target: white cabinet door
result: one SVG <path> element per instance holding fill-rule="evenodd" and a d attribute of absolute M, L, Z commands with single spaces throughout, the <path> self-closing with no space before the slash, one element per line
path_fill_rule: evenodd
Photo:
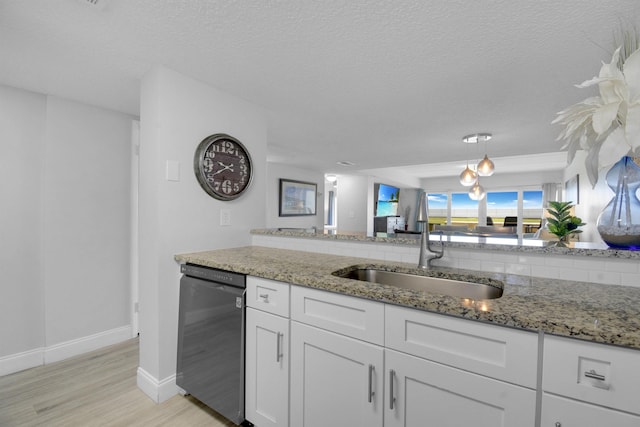
<path fill-rule="evenodd" d="M 541 427 L 636 427 L 640 426 L 640 417 L 606 408 L 557 396 L 544 393 L 542 401 L 542 408 Z"/>
<path fill-rule="evenodd" d="M 291 409 L 290 414 L 291 426 L 302 427 L 369 427 L 382 426 L 383 420 L 382 398 L 383 394 L 383 351 L 382 347 L 299 323 L 291 320 Z"/>
<path fill-rule="evenodd" d="M 264 427 L 274 426 L 283 427 L 288 427 L 289 407 L 288 403 L 289 395 L 289 356 L 288 352 L 289 320 L 285 318 L 249 308 L 246 315 L 246 344 L 245 417 L 257 426 Z"/>
<path fill-rule="evenodd" d="M 489 427 L 535 426 L 536 394 L 533 390 L 474 374 L 402 353 L 386 349 L 385 354 L 385 365 L 386 379 L 384 404 L 385 408 L 384 427 L 458 427 L 462 426 Z"/>

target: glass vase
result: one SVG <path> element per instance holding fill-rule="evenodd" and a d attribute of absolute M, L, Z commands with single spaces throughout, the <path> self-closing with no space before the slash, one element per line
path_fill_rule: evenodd
<path fill-rule="evenodd" d="M 597 230 L 604 242 L 611 247 L 625 249 L 640 250 L 640 201 L 637 193 L 640 186 L 640 167 L 635 162 L 633 157 L 625 156 L 613 166 L 606 174 L 606 182 L 615 194 L 600 214 L 597 221 Z"/>

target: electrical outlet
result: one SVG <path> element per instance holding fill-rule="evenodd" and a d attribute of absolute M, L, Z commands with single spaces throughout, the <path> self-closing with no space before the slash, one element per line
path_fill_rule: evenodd
<path fill-rule="evenodd" d="M 220 209 L 220 226 L 230 226 L 231 224 L 231 214 L 229 209 Z"/>

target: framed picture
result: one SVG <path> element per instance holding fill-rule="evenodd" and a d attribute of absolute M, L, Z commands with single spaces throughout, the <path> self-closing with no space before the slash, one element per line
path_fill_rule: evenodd
<path fill-rule="evenodd" d="M 575 205 L 579 204 L 579 175 L 575 175 L 575 176 L 571 178 L 565 182 L 565 201 L 571 201 Z"/>
<path fill-rule="evenodd" d="M 295 216 L 316 215 L 317 184 L 313 183 L 299 181 L 280 178 L 279 183 L 279 216 Z"/>

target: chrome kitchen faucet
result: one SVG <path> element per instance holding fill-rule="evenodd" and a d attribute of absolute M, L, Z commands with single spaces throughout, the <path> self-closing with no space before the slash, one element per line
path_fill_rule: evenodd
<path fill-rule="evenodd" d="M 428 204 L 428 197 L 426 192 L 422 192 L 419 203 L 416 222 L 422 223 L 422 228 L 420 246 L 420 252 L 418 266 L 419 268 L 428 269 L 432 260 L 442 258 L 444 254 L 444 246 L 442 240 L 443 233 L 440 230 L 440 249 L 439 251 L 432 249 L 429 235 Z"/>

